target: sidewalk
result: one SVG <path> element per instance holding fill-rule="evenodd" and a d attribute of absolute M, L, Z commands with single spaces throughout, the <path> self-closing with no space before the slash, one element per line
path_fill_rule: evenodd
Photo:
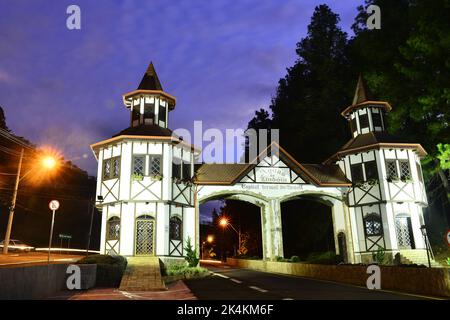
<path fill-rule="evenodd" d="M 168 285 L 168 289 L 164 291 L 122 291 L 116 288 L 97 288 L 81 292 L 78 291 L 74 292 L 65 292 L 53 297 L 48 298 L 51 300 L 197 300 L 197 299 L 183 281 L 178 281 Z"/>

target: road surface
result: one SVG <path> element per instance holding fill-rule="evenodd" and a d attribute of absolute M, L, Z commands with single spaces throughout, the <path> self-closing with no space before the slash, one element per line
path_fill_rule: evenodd
<path fill-rule="evenodd" d="M 210 271 L 214 272 L 214 276 L 206 279 L 198 279 L 186 280 L 185 283 L 198 299 L 214 300 L 227 299 L 239 300 L 243 299 L 258 300 L 272 299 L 279 300 L 302 300 L 317 299 L 324 300 L 328 299 L 351 300 L 355 299 L 362 300 L 400 300 L 425 299 L 425 297 L 379 290 L 369 290 L 366 288 L 320 280 L 285 275 L 281 275 L 261 272 L 245 269 L 240 269 L 222 265 L 205 265 Z"/>

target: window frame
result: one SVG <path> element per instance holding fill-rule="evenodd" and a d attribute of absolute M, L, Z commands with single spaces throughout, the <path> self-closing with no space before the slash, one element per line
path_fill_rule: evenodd
<path fill-rule="evenodd" d="M 395 159 L 387 159 L 385 160 L 386 172 L 386 179 L 392 181 L 399 180 L 399 171 L 397 167 L 397 160 Z M 395 171 L 396 172 L 392 175 L 390 175 L 389 167 L 389 163 L 392 163 Z"/>
<path fill-rule="evenodd" d="M 182 219 L 177 216 L 174 216 L 170 218 L 169 223 L 169 239 L 171 240 L 182 241 L 183 239 L 183 226 Z M 177 237 L 174 237 L 174 230 L 173 225 L 176 223 L 178 226 L 178 233 Z"/>
<path fill-rule="evenodd" d="M 372 160 L 364 163 L 365 175 L 365 181 L 374 180 L 379 180 L 378 169 L 376 160 Z M 373 167 L 375 173 L 375 177 L 369 177 L 368 174 L 370 166 L 374 166 Z"/>
<path fill-rule="evenodd" d="M 364 233 L 366 237 L 384 236 L 383 235 L 383 225 L 382 220 L 380 215 L 376 213 L 368 213 L 363 219 L 363 223 Z M 368 232 L 368 227 L 367 223 L 371 223 L 372 225 L 372 229 L 375 230 L 374 223 L 378 223 L 379 224 L 378 228 L 378 232 Z"/>
<path fill-rule="evenodd" d="M 116 216 L 113 216 L 107 220 L 107 226 L 106 231 L 107 229 L 106 235 L 106 239 L 107 241 L 112 240 L 120 240 L 121 225 L 121 221 L 120 217 Z M 114 233 L 114 236 L 111 236 L 111 225 L 113 225 L 116 224 L 119 226 L 117 231 L 116 229 Z"/>
<path fill-rule="evenodd" d="M 400 159 L 398 160 L 399 176 L 400 180 L 404 181 L 407 180 L 411 180 L 412 178 L 411 166 L 409 160 L 410 159 Z M 406 177 L 403 173 L 403 168 L 402 164 L 406 164 L 408 172 L 408 174 Z"/>
<path fill-rule="evenodd" d="M 151 154 L 150 156 L 149 154 L 148 171 L 148 175 L 151 176 L 162 176 L 163 165 L 162 156 L 163 155 L 157 154 Z M 154 159 L 159 159 L 159 172 L 155 173 L 152 172 L 153 162 Z"/>
<path fill-rule="evenodd" d="M 145 176 L 146 160 L 146 156 L 144 155 L 136 154 L 138 155 L 133 155 L 132 162 L 132 175 L 138 175 Z M 138 158 L 142 158 L 143 159 L 142 166 L 142 173 L 137 173 L 136 170 L 136 161 Z"/>
<path fill-rule="evenodd" d="M 351 164 L 350 166 L 351 178 L 353 183 L 363 183 L 365 180 L 364 181 L 363 163 L 358 163 L 356 164 Z M 353 168 L 357 168 L 358 166 L 358 170 L 360 170 L 361 179 L 359 180 L 356 179 L 355 169 Z"/>
<path fill-rule="evenodd" d="M 121 168 L 120 170 L 121 162 L 121 158 L 120 156 L 116 156 L 103 160 L 102 175 L 102 177 L 103 181 L 113 179 L 120 178 L 120 174 Z M 114 162 L 117 161 L 118 165 L 117 167 L 118 169 L 117 175 L 116 176 L 115 171 Z M 105 174 L 106 166 L 107 164 L 109 169 L 109 170 L 108 174 Z"/>
<path fill-rule="evenodd" d="M 370 130 L 370 126 L 368 113 L 367 112 L 364 114 L 359 114 L 359 120 L 360 130 L 366 129 L 366 128 Z"/>

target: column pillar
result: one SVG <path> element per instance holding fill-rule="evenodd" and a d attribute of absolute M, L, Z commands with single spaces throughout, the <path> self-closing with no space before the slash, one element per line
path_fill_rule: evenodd
<path fill-rule="evenodd" d="M 271 215 L 270 224 L 270 230 L 272 237 L 272 259 L 278 256 L 280 257 L 284 257 L 283 246 L 282 228 L 281 213 L 281 205 L 279 199 L 270 199 L 270 217 Z"/>

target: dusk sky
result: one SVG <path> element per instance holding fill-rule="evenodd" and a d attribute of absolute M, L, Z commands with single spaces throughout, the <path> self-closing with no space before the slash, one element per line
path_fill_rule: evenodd
<path fill-rule="evenodd" d="M 92 174 L 96 174 L 96 162 L 89 147 L 93 143 L 108 138 L 129 126 L 129 115 L 122 103 L 122 94 L 136 89 L 149 62 L 153 61 L 165 91 L 177 97 L 177 107 L 170 115 L 170 128 L 192 128 L 193 120 L 203 120 L 203 128 L 245 128 L 255 110 L 269 105 L 271 96 L 275 93 L 278 80 L 286 74 L 286 68 L 294 64 L 296 43 L 305 35 L 314 8 L 325 1 L 172 1 L 13 1 L 0 0 L 0 104 L 5 110 L 8 126 L 16 133 L 39 145 L 43 144 L 55 146 L 64 156 Z M 349 33 L 358 6 L 363 1 L 326 1 L 333 11 L 340 15 L 342 28 Z M 66 9 L 71 3 L 81 7 L 81 30 L 67 30 L 66 25 Z"/>

